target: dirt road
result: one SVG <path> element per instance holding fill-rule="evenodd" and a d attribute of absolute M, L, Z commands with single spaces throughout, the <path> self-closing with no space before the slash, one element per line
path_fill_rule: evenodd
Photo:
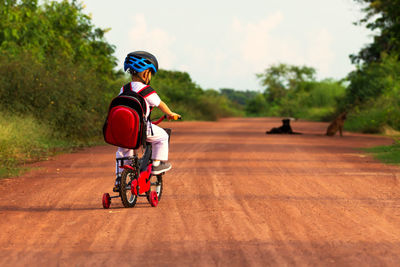
<path fill-rule="evenodd" d="M 0 181 L 0 266 L 101 266 L 106 265 L 143 266 L 270 266 L 304 265 L 325 266 L 395 266 L 400 264 L 400 167 L 382 165 L 361 153 L 358 148 L 392 143 L 390 139 L 374 136 L 345 133 L 343 139 L 337 136 L 330 138 L 323 135 L 328 124 L 322 123 L 294 122 L 291 127 L 304 135 L 264 135 L 266 130 L 280 125 L 279 119 L 226 119 L 219 122 L 177 122 L 163 124 L 173 128 L 170 158 L 174 168 L 164 176 L 165 185 L 162 199 L 158 207 L 152 208 L 143 197 L 134 209 L 124 209 L 118 199 L 112 203 L 111 209 L 103 210 L 101 203 L 102 193 L 112 191 L 115 148 L 110 146 L 94 147 L 77 153 L 58 156 L 48 161 L 34 164 L 37 168 L 22 177 Z"/>

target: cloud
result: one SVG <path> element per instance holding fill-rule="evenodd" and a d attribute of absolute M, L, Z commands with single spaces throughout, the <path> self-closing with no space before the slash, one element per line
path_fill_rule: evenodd
<path fill-rule="evenodd" d="M 300 48 L 300 41 L 291 36 L 279 31 L 280 28 L 285 21 L 282 12 L 278 11 L 263 19 L 256 21 L 250 22 L 237 19 L 233 19 L 231 29 L 230 39 L 231 47 L 230 51 L 220 51 L 220 53 L 230 53 L 236 56 L 230 64 L 231 72 L 235 72 L 239 71 L 243 74 L 254 78 L 254 74 L 261 72 L 270 65 L 282 62 L 292 64 L 302 64 L 305 60 Z"/>
<path fill-rule="evenodd" d="M 251 22 L 237 19 L 233 19 L 229 41 L 230 45 L 229 49 L 219 50 L 219 58 L 229 59 L 230 64 L 226 64 L 230 73 L 239 73 L 248 77 L 254 76 L 255 73 L 259 73 L 271 65 L 279 63 L 285 63 L 293 65 L 306 65 L 316 68 L 319 75 L 328 75 L 334 62 L 335 56 L 332 48 L 333 36 L 327 29 L 322 28 L 313 30 L 311 34 L 307 34 L 307 29 L 298 28 L 298 31 L 293 34 L 293 30 L 289 32 L 283 30 L 288 25 L 283 14 L 279 10 L 263 19 Z M 226 56 L 229 54 L 234 55 L 234 57 Z"/>
<path fill-rule="evenodd" d="M 256 73 L 262 72 L 272 64 L 283 63 L 295 65 L 305 65 L 317 68 L 319 75 L 329 75 L 334 61 L 334 55 L 332 47 L 333 38 L 331 33 L 326 29 L 315 29 L 307 35 L 306 30 L 299 28 L 296 35 L 291 31 L 284 31 L 287 22 L 282 12 L 278 11 L 262 19 L 250 21 L 232 18 L 230 25 L 218 38 L 208 42 L 202 42 L 195 38 L 187 39 L 181 42 L 177 42 L 175 37 L 166 30 L 160 27 L 151 27 L 149 22 L 143 14 L 136 14 L 133 18 L 133 25 L 129 31 L 129 49 L 136 50 L 146 50 L 156 55 L 159 60 L 161 69 L 175 69 L 189 72 L 195 81 L 203 81 L 203 86 L 207 87 L 213 84 L 214 88 L 224 87 L 258 89 L 258 82 L 255 77 Z M 177 36 L 178 39 L 185 36 Z"/>
<path fill-rule="evenodd" d="M 233 82 L 227 86 L 245 88 L 257 89 L 258 85 L 254 74 L 261 72 L 270 65 L 280 62 L 288 62 L 292 64 L 303 61 L 303 57 L 299 56 L 298 41 L 291 37 L 284 36 L 277 31 L 284 21 L 284 16 L 280 10 L 262 19 L 254 21 L 245 21 L 233 17 L 230 28 L 221 39 L 221 48 L 217 49 L 215 59 L 216 67 L 218 66 L 217 72 L 225 82 L 230 80 Z"/>
<path fill-rule="evenodd" d="M 164 30 L 160 28 L 150 28 L 147 23 L 144 14 L 138 14 L 133 17 L 134 26 L 130 29 L 129 33 L 129 37 L 130 47 L 132 47 L 132 50 L 144 50 L 153 53 L 157 58 L 160 63 L 161 67 L 165 69 L 172 68 L 176 59 L 175 55 L 172 51 L 172 46 L 174 45 L 175 39 L 171 34 Z"/>
<path fill-rule="evenodd" d="M 333 63 L 335 56 L 331 45 L 333 40 L 332 34 L 326 29 L 321 29 L 311 36 L 309 36 L 310 42 L 308 53 L 308 57 L 310 65 L 315 66 L 320 72 L 324 76 L 329 75 L 331 70 L 330 68 Z"/>
<path fill-rule="evenodd" d="M 233 24 L 233 31 L 238 38 L 241 54 L 244 60 L 255 63 L 253 62 L 261 61 L 260 59 L 266 58 L 270 53 L 271 46 L 272 40 L 270 32 L 276 28 L 283 20 L 283 16 L 281 12 L 277 12 L 263 20 L 258 21 L 254 23 L 250 22 L 244 23 L 237 19 L 234 19 Z"/>

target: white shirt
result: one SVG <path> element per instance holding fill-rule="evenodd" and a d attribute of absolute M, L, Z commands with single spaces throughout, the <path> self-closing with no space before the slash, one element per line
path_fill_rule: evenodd
<path fill-rule="evenodd" d="M 161 100 L 157 93 L 154 90 L 154 92 L 144 97 L 146 104 L 147 110 L 146 114 L 146 118 L 148 118 L 150 111 L 153 107 L 158 107 L 160 104 Z M 144 84 L 141 82 L 131 82 L 131 90 L 137 93 L 144 89 L 148 87 L 148 85 Z M 123 92 L 123 86 L 120 91 L 120 94 L 124 93 Z"/>

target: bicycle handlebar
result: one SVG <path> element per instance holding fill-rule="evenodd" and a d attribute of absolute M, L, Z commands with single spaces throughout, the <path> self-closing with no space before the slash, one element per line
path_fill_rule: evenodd
<path fill-rule="evenodd" d="M 163 120 L 167 118 L 167 115 L 163 115 L 162 117 L 157 120 L 151 123 L 156 125 L 162 122 Z M 181 116 L 173 116 L 173 120 L 180 120 L 182 119 Z"/>
<path fill-rule="evenodd" d="M 181 116 L 175 115 L 174 117 L 173 115 L 173 120 L 181 120 L 182 119 Z M 166 116 L 165 114 L 164 116 Z"/>

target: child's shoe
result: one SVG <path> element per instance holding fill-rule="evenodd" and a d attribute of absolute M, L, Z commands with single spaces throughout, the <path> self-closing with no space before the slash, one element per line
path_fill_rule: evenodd
<path fill-rule="evenodd" d="M 157 175 L 165 172 L 171 169 L 172 167 L 172 165 L 168 162 L 160 162 L 159 165 L 155 166 L 153 164 L 152 169 L 152 173 L 153 175 Z"/>

